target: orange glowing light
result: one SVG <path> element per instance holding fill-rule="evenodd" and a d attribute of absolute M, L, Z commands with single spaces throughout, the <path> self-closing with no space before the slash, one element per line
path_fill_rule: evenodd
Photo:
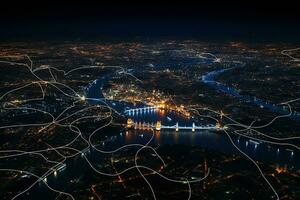
<path fill-rule="evenodd" d="M 278 165 L 275 169 L 278 174 L 283 173 L 284 173 L 288 170 L 284 167 L 279 167 Z"/>

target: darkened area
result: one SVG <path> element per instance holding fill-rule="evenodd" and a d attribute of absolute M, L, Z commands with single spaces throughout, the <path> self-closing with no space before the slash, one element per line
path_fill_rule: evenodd
<path fill-rule="evenodd" d="M 104 37 L 123 37 L 123 39 L 142 36 L 143 37 L 188 37 L 218 40 L 230 39 L 255 40 L 274 41 L 272 40 L 289 41 L 297 41 L 300 32 L 298 24 L 299 20 L 299 13 L 295 4 L 286 1 L 278 3 L 265 3 L 252 1 L 237 3 L 232 1 L 216 2 L 200 2 L 196 3 L 191 1 L 169 2 L 167 3 L 151 1 L 144 2 L 106 1 L 86 1 L 79 3 L 73 2 L 51 1 L 36 2 L 25 1 L 23 2 L 8 2 L 8 5 L 3 5 L 0 16 L 0 21 L 1 25 L 0 34 L 2 41 L 12 40 L 35 39 L 88 39 Z"/>

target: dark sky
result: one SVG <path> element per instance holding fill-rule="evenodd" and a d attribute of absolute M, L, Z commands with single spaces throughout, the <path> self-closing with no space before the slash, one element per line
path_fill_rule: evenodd
<path fill-rule="evenodd" d="M 141 2 L 99 0 L 97 1 L 83 0 L 79 3 L 53 0 L 54 1 L 41 1 L 37 2 L 23 1 L 21 3 L 17 1 L 7 1 L 8 5 L 3 5 L 0 14 L 0 23 L 1 27 L 0 32 L 1 40 L 10 40 L 26 38 L 37 38 L 41 39 L 52 38 L 84 38 L 105 36 L 120 37 L 118 38 L 141 36 L 150 37 L 154 36 L 183 37 L 191 37 L 241 39 L 245 38 L 252 40 L 256 38 L 269 39 L 284 39 L 297 40 L 300 32 L 300 25 L 299 21 L 300 17 L 298 6 L 291 1 L 284 1 L 269 3 L 261 1 L 242 1 L 238 3 L 231 1 L 215 1 L 217 0 L 196 1 L 184 0 L 179 2 L 149 1 L 139 1 Z"/>

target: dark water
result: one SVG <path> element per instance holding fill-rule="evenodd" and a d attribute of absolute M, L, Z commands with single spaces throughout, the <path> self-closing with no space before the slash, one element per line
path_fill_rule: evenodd
<path fill-rule="evenodd" d="M 197 146 L 209 150 L 218 151 L 228 155 L 239 154 L 228 138 L 223 132 L 201 131 L 192 132 L 190 131 L 162 131 L 154 133 L 147 131 L 130 130 L 126 132 L 110 133 L 107 134 L 114 134 L 114 136 L 107 137 L 97 148 L 104 150 L 113 150 L 127 144 L 145 144 L 151 140 L 153 133 L 154 137 L 150 144 L 156 146 L 157 144 L 162 145 L 176 145 L 180 144 L 192 146 Z M 264 143 L 256 144 L 247 139 L 235 137 L 233 137 L 234 143 L 243 151 L 255 160 L 263 161 L 264 162 L 277 164 L 282 167 L 286 165 L 290 168 L 300 169 L 300 157 L 297 151 L 293 153 L 285 148 L 284 147 L 270 146 Z M 77 157 L 66 162 L 67 165 L 65 169 L 58 173 L 56 176 L 52 175 L 48 176 L 47 183 L 57 189 L 69 192 L 72 192 L 72 187 L 70 183 L 78 181 L 82 182 L 83 175 L 92 171 L 84 158 L 78 155 Z M 24 197 L 31 197 L 28 199 L 40 199 L 40 197 L 46 195 L 47 197 L 55 194 L 51 192 L 42 184 L 39 184 L 31 190 L 28 196 L 24 194 Z M 104 163 L 102 154 L 92 149 L 85 154 L 92 164 L 96 167 Z"/>
<path fill-rule="evenodd" d="M 181 132 L 162 130 L 160 134 L 156 134 L 151 144 L 178 144 L 195 145 L 203 147 L 203 148 L 212 149 L 229 154 L 237 154 L 238 152 L 232 144 L 226 134 L 222 132 L 206 131 L 199 131 L 194 133 L 190 131 L 179 131 Z M 300 159 L 296 151 L 291 151 L 288 147 L 272 146 L 265 143 L 257 143 L 248 139 L 235 137 L 233 139 L 239 148 L 256 160 L 264 161 L 272 163 L 276 163 L 282 165 L 287 165 L 290 167 L 300 168 Z M 145 111 L 129 115 L 129 117 L 136 121 L 154 123 L 158 120 L 167 125 L 174 125 L 177 121 L 181 125 L 191 126 L 193 120 L 185 118 L 175 112 L 168 112 L 162 113 L 159 111 L 151 110 L 153 111 Z M 135 130 L 127 133 L 123 133 L 119 134 L 109 141 L 105 146 L 113 148 L 131 143 L 146 143 L 151 138 L 151 133 L 142 131 Z M 102 78 L 90 86 L 88 90 L 88 95 L 94 94 L 91 96 L 87 96 L 95 98 L 103 97 L 100 89 L 105 79 Z M 231 69 L 222 69 L 215 71 L 209 73 L 203 77 L 203 81 L 209 84 L 223 88 L 224 86 L 214 81 L 213 79 L 216 75 Z M 116 108 L 124 112 L 124 103 L 114 102 L 108 102 Z M 243 98 L 243 96 L 239 95 L 234 88 L 227 88 L 232 94 L 236 94 L 238 98 Z M 129 105 L 125 105 L 128 107 L 133 108 Z M 256 102 L 262 102 L 261 100 Z"/>
<path fill-rule="evenodd" d="M 215 78 L 222 73 L 229 70 L 234 69 L 232 68 L 228 68 L 226 69 L 221 69 L 210 72 L 203 76 L 202 77 L 202 81 L 206 84 L 216 89 L 232 96 L 244 102 L 249 103 L 271 110 L 271 111 L 282 115 L 286 115 L 290 114 L 290 111 L 287 105 L 277 105 L 271 102 L 268 102 L 264 100 L 258 98 L 254 96 L 244 95 L 241 94 L 234 88 L 226 86 L 219 82 L 215 81 Z M 300 121 L 300 113 L 293 111 L 289 117 L 294 120 Z"/>
<path fill-rule="evenodd" d="M 230 141 L 226 134 L 222 132 L 204 131 L 199 131 L 194 133 L 190 131 L 181 131 L 179 132 L 163 130 L 158 136 L 156 133 L 153 144 L 175 144 L 198 145 L 204 148 L 213 149 L 229 154 L 238 153 L 237 151 Z M 300 159 L 296 151 L 291 151 L 288 147 L 272 146 L 265 143 L 257 143 L 245 138 L 237 138 L 236 135 L 233 139 L 239 148 L 252 157 L 257 160 L 275 163 L 282 165 L 286 164 L 291 167 L 300 168 Z M 154 123 L 158 120 L 167 125 L 174 125 L 177 121 L 181 125 L 190 126 L 194 120 L 185 118 L 174 112 L 169 112 L 163 113 L 153 110 L 151 111 L 145 111 L 129 115 L 129 117 L 136 121 Z M 202 77 L 203 82 L 227 93 L 227 92 L 236 97 L 245 100 L 253 100 L 255 104 L 270 108 L 272 111 L 287 114 L 287 110 L 282 107 L 271 104 L 254 97 L 250 97 L 241 95 L 233 88 L 227 87 L 215 81 L 214 78 L 221 73 L 231 69 L 232 68 L 222 69 L 211 72 Z M 145 143 L 148 141 L 151 134 L 135 130 L 137 131 L 131 131 L 126 134 L 120 134 L 115 139 L 115 143 L 109 143 L 112 147 L 116 145 L 124 145 L 129 143 L 140 142 Z M 87 89 L 88 98 L 104 98 L 100 89 L 109 78 L 109 74 L 107 76 L 96 81 Z M 127 104 L 120 102 L 106 101 L 120 112 L 124 112 L 125 107 L 132 108 L 132 105 Z M 298 119 L 300 116 L 291 116 Z"/>
<path fill-rule="evenodd" d="M 193 132 L 189 131 L 161 130 L 163 131 L 153 133 L 149 131 L 135 130 L 115 132 L 106 132 L 107 135 L 112 135 L 104 140 L 97 148 L 105 150 L 112 150 L 127 144 L 146 144 L 154 136 L 150 144 L 155 146 L 158 145 L 173 145 L 180 144 L 192 146 L 198 146 L 210 150 L 218 151 L 227 155 L 240 154 L 232 144 L 228 137 L 224 132 L 206 131 L 199 131 Z M 239 148 L 253 159 L 282 166 L 286 165 L 290 168 L 300 169 L 300 157 L 297 151 L 289 149 L 289 147 L 268 145 L 267 143 L 260 143 L 244 138 L 240 138 L 236 136 L 232 136 L 233 141 Z M 78 156 L 66 162 L 66 167 L 55 176 L 53 174 L 47 177 L 47 183 L 57 189 L 68 192 L 72 192 L 72 182 L 81 181 L 84 174 L 91 172 L 91 168 L 87 163 L 84 157 Z M 155 122 L 159 120 L 168 125 L 172 125 L 178 122 L 182 125 L 191 126 L 192 120 L 183 117 L 174 112 L 161 112 L 153 110 L 148 112 L 142 112 L 129 116 L 136 121 L 147 122 Z M 88 98 L 92 98 L 89 102 L 95 104 L 101 102 L 97 99 L 104 98 L 100 89 L 109 77 L 107 76 L 92 83 L 86 91 Z M 50 191 L 41 183 L 31 189 L 29 193 L 21 197 L 21 199 L 40 199 L 40 197 L 46 195 L 48 199 L 54 198 L 58 195 Z M 245 98 L 238 94 L 234 89 L 230 88 L 225 89 L 224 86 L 214 81 L 213 77 L 219 73 L 221 73 L 226 70 L 222 70 L 212 72 L 203 77 L 204 82 L 226 92 L 230 93 L 238 98 Z M 103 165 L 103 154 L 91 149 L 84 154 L 94 166 Z M 123 102 L 107 101 L 105 102 L 120 112 L 124 113 L 125 108 L 133 108 L 133 106 Z M 276 112 L 278 108 L 271 105 L 270 109 Z M 261 103 L 257 105 L 263 104 L 266 108 L 268 106 L 260 101 L 256 101 Z M 280 113 L 282 111 L 279 107 Z"/>
<path fill-rule="evenodd" d="M 159 145 L 184 145 L 195 146 L 222 153 L 229 155 L 235 155 L 240 154 L 232 144 L 227 135 L 222 132 L 206 131 L 198 131 L 194 132 L 188 131 L 163 131 L 156 132 L 136 130 L 128 130 L 130 131 L 112 132 L 105 132 L 105 134 L 112 135 L 104 140 L 97 147 L 98 149 L 110 151 L 128 144 L 146 144 L 151 140 L 150 145 L 156 146 Z M 298 152 L 289 150 L 284 147 L 272 146 L 265 143 L 256 143 L 247 139 L 232 136 L 233 142 L 245 153 L 255 160 L 262 161 L 268 163 L 276 164 L 280 166 L 286 166 L 289 168 L 300 169 L 300 157 Z M 86 176 L 83 180 L 83 175 L 90 173 L 94 176 L 95 174 L 87 163 L 84 157 L 78 155 L 77 157 L 70 159 L 66 162 L 66 168 L 59 172 L 58 172 L 56 176 L 52 175 L 48 176 L 47 183 L 55 188 L 68 192 L 72 192 L 72 181 L 76 186 L 76 181 L 80 181 L 83 185 L 86 180 Z M 54 199 L 55 195 L 52 191 L 51 193 L 43 184 L 39 184 L 33 188 L 28 195 L 24 195 L 21 199 L 40 199 L 40 197 L 45 195 L 48 197 L 52 196 Z M 103 160 L 104 155 L 92 149 L 91 149 L 84 154 L 97 169 L 99 165 L 108 162 Z M 152 120 L 155 121 L 158 115 L 154 114 L 152 116 Z M 174 113 L 167 113 L 163 116 L 169 116 Z M 147 116 L 148 119 L 151 116 Z M 103 134 L 100 131 L 99 134 Z"/>

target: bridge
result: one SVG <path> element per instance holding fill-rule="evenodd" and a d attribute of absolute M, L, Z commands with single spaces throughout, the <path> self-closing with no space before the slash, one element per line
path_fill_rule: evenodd
<path fill-rule="evenodd" d="M 141 113 L 146 112 L 151 112 L 157 110 L 161 108 L 161 106 L 151 106 L 149 107 L 145 107 L 139 108 L 129 109 L 124 111 L 125 113 L 126 114 L 130 116 L 132 115 Z"/>
<path fill-rule="evenodd" d="M 172 106 L 166 105 L 163 103 L 162 103 L 155 106 L 142 107 L 140 108 L 128 109 L 124 111 L 125 115 L 130 116 L 137 114 L 137 115 L 151 112 L 155 112 L 161 110 L 171 110 L 179 113 L 183 115 L 183 116 L 190 117 L 190 113 L 185 110 L 184 111 L 184 106 L 182 106 L 182 105 L 178 107 L 176 106 Z"/>
<path fill-rule="evenodd" d="M 195 132 L 197 130 L 222 130 L 225 128 L 221 126 L 220 123 L 216 123 L 215 125 L 209 124 L 211 125 L 201 126 L 196 126 L 194 122 L 192 125 L 193 126 L 179 126 L 178 122 L 174 125 L 169 126 L 163 125 L 162 125 L 160 121 L 158 121 L 155 123 L 138 122 L 134 122 L 131 118 L 128 118 L 127 123 L 127 128 L 132 128 L 140 130 L 155 130 L 159 131 L 163 129 L 168 129 L 177 131 L 182 130 L 190 130 L 193 132 Z"/>

